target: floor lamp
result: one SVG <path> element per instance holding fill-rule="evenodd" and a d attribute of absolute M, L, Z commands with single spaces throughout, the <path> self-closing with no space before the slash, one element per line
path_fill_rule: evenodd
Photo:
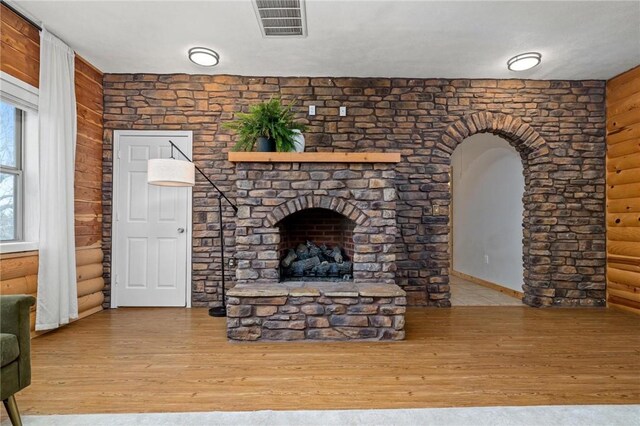
<path fill-rule="evenodd" d="M 218 194 L 220 238 L 220 247 L 222 282 L 222 306 L 209 308 L 209 315 L 216 317 L 226 317 L 226 311 L 225 264 L 224 249 L 224 240 L 222 210 L 222 199 L 226 200 L 237 214 L 238 209 L 214 183 L 209 177 L 204 174 L 182 150 L 171 141 L 169 141 L 171 148 L 171 158 L 167 159 L 150 159 L 148 162 L 148 183 L 152 185 L 178 187 L 191 187 L 195 185 L 195 172 L 196 170 L 214 187 Z M 174 158 L 174 147 L 184 158 L 188 161 L 181 161 Z"/>

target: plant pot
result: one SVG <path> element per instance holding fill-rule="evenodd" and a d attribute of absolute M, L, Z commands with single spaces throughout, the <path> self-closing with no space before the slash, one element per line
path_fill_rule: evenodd
<path fill-rule="evenodd" d="M 294 129 L 296 130 L 292 130 L 297 134 L 294 137 L 295 152 L 304 152 L 305 148 L 305 139 L 303 135 L 300 130 Z"/>
<path fill-rule="evenodd" d="M 257 146 L 257 151 L 260 152 L 274 152 L 276 151 L 276 147 L 275 140 L 269 138 L 263 137 L 258 137 L 256 142 Z"/>

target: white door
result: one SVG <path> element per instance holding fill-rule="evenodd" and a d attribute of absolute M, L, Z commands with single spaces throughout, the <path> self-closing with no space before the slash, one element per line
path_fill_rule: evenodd
<path fill-rule="evenodd" d="M 171 152 L 169 139 L 187 155 L 192 156 L 192 132 L 160 131 L 116 131 L 114 135 L 114 165 L 113 226 L 114 230 L 112 242 L 113 253 L 112 290 L 112 307 L 123 306 L 188 306 L 187 292 L 191 271 L 191 188 L 154 186 L 147 183 L 147 160 L 155 158 L 170 158 Z M 184 160 L 176 149 L 174 155 L 176 159 Z"/>

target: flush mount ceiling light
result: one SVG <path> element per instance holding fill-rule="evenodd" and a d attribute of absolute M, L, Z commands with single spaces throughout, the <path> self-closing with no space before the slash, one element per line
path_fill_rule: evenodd
<path fill-rule="evenodd" d="M 217 65 L 219 62 L 219 54 L 216 52 L 210 49 L 202 47 L 194 47 L 189 50 L 188 55 L 190 60 L 196 64 L 201 66 L 210 67 Z"/>
<path fill-rule="evenodd" d="M 541 61 L 541 54 L 537 52 L 527 52 L 515 56 L 511 58 L 507 61 L 508 69 L 512 71 L 522 71 L 530 69 L 538 65 Z"/>

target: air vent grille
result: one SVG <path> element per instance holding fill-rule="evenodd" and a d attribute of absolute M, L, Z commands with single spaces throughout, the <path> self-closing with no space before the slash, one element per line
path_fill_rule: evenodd
<path fill-rule="evenodd" d="M 262 32 L 265 37 L 302 37 L 306 36 L 306 21 L 304 0 L 253 0 L 255 10 Z"/>

